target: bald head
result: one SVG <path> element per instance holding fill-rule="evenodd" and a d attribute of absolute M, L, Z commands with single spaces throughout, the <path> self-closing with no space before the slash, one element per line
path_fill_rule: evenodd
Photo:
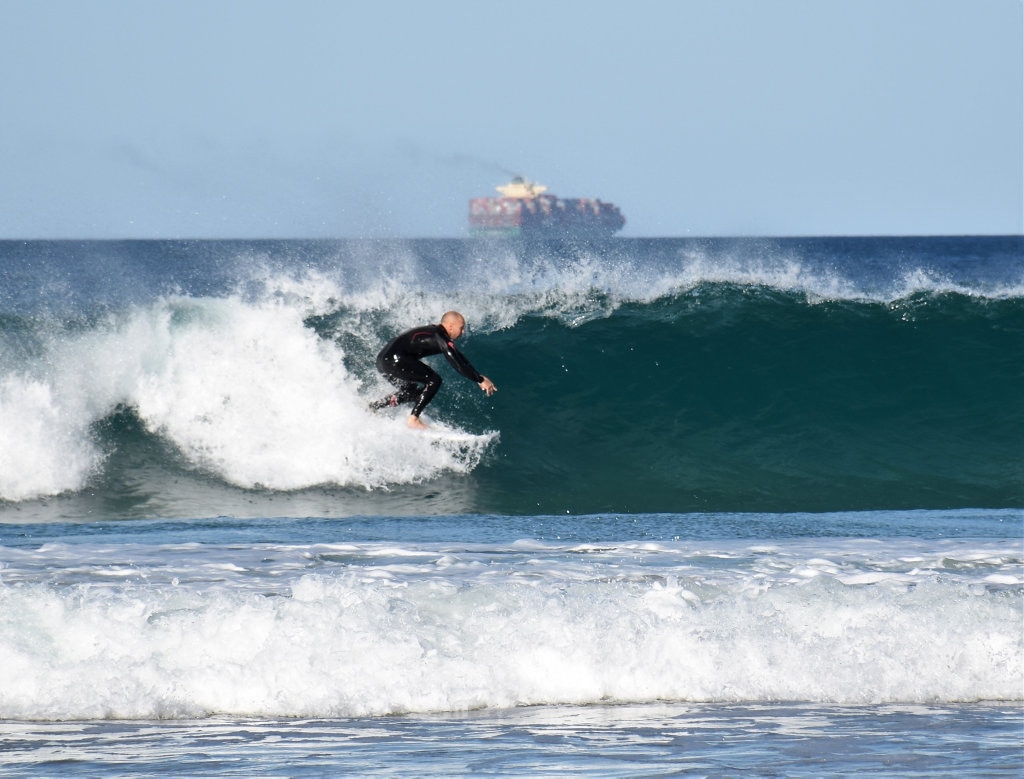
<path fill-rule="evenodd" d="M 445 313 L 441 319 L 441 323 L 451 340 L 455 340 L 463 334 L 465 327 L 465 319 L 461 313 L 453 310 Z"/>

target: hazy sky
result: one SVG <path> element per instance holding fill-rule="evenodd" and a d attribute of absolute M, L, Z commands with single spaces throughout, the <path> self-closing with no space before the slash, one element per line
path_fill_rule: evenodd
<path fill-rule="evenodd" d="M 1021 0 L 464 0 L 369 2 L 286 0 L 0 0 L 0 238 L 461 236 L 466 232 L 467 201 L 522 173 L 566 197 L 597 197 L 619 204 L 628 220 L 623 236 L 1020 233 L 1024 230 L 1024 20 Z"/>

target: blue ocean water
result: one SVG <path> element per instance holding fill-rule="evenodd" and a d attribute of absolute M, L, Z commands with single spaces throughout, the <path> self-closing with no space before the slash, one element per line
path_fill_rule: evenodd
<path fill-rule="evenodd" d="M 0 775 L 378 775 L 760 775 L 1019 776 L 1024 769 L 1024 238 L 616 240 L 595 244 L 406 241 L 3 242 L 0 251 Z M 463 350 L 501 389 L 490 399 L 441 364 L 446 383 L 429 412 L 431 423 L 467 432 L 460 440 L 423 437 L 365 406 L 384 389 L 371 364 L 389 335 L 455 307 L 470 321 Z"/>

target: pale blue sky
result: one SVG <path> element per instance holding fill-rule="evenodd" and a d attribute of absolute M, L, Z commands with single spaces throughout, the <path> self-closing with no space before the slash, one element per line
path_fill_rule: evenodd
<path fill-rule="evenodd" d="M 1024 226 L 1024 19 L 1021 0 L 556 0 L 393 2 L 278 0 L 0 0 L 0 238 L 357 237 L 437 237 L 465 235 L 468 198 L 491 193 L 512 174 L 525 174 L 565 197 L 600 197 L 622 207 L 630 236 L 1021 233 Z"/>

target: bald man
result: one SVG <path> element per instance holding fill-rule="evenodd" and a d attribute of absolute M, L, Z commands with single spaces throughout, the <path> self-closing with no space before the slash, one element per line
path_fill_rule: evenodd
<path fill-rule="evenodd" d="M 423 429 L 427 427 L 420 419 L 420 415 L 436 394 L 442 383 L 442 377 L 422 361 L 422 357 L 443 354 L 458 373 L 475 382 L 489 397 L 498 390 L 489 378 L 480 374 L 453 344 L 465 331 L 465 319 L 458 311 L 449 311 L 443 315 L 440 323 L 411 329 L 392 339 L 377 356 L 376 368 L 397 388 L 397 392 L 371 404 L 371 409 L 376 410 L 412 402 L 413 407 L 407 421 L 409 428 Z"/>

